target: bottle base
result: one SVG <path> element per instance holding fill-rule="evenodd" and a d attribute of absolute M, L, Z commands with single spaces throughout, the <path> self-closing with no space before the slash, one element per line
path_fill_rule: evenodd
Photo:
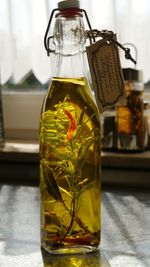
<path fill-rule="evenodd" d="M 77 246 L 67 245 L 66 247 L 54 248 L 50 248 L 46 246 L 43 244 L 41 245 L 42 249 L 43 249 L 50 254 L 58 255 L 62 255 L 79 254 L 85 254 L 94 252 L 98 251 L 98 247 L 88 246 L 84 245 L 86 246 L 75 245 Z"/>

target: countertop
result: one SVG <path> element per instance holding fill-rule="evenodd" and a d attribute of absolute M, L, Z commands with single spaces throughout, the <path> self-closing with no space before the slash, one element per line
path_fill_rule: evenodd
<path fill-rule="evenodd" d="M 143 189 L 143 190 L 107 187 L 103 188 L 102 195 L 102 238 L 99 252 L 91 254 L 76 256 L 49 256 L 45 253 L 41 254 L 40 246 L 39 205 L 39 191 L 37 187 L 31 186 L 11 185 L 1 184 L 0 187 L 0 266 L 5 267 L 54 267 L 58 266 L 73 267 L 110 267 L 150 267 L 150 192 Z"/>

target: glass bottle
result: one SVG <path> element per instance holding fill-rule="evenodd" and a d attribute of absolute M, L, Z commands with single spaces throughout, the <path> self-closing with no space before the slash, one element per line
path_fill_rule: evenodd
<path fill-rule="evenodd" d="M 130 68 L 124 68 L 123 71 L 125 83 L 126 97 L 126 99 L 122 102 L 117 105 L 117 149 L 119 150 L 131 152 L 142 151 L 144 150 L 144 121 L 143 112 L 144 108 L 143 99 L 143 95 L 144 87 L 142 79 L 142 72 L 138 70 Z"/>
<path fill-rule="evenodd" d="M 53 78 L 51 79 L 50 86 L 43 104 L 40 120 L 40 182 L 41 204 L 41 241 L 42 247 L 51 253 L 57 254 L 84 253 L 97 250 L 100 242 L 100 160 L 100 124 L 98 111 L 93 93 L 87 80 L 84 65 L 83 55 L 85 48 L 85 32 L 82 15 L 82 11 L 79 7 L 79 1 L 69 1 L 71 0 L 58 3 L 59 10 L 55 17 L 55 21 L 53 35 L 53 40 L 55 48 L 56 59 Z"/>

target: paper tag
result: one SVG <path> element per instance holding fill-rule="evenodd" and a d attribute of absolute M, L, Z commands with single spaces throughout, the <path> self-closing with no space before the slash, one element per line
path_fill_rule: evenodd
<path fill-rule="evenodd" d="M 93 44 L 86 48 L 91 75 L 93 87 L 100 112 L 101 113 L 105 110 L 109 108 L 118 102 L 121 98 L 125 97 L 125 91 L 123 75 L 121 67 L 118 49 L 117 45 L 111 42 L 107 42 L 106 40 L 102 39 Z"/>

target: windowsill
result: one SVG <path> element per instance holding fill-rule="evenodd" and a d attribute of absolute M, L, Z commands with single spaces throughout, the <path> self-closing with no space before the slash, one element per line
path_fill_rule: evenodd
<path fill-rule="evenodd" d="M 0 160 L 1 162 L 5 161 L 12 162 L 25 162 L 25 163 L 29 162 L 38 163 L 38 156 L 39 146 L 38 142 L 34 141 L 24 140 L 25 141 L 9 140 L 7 141 L 5 141 L 3 145 L 0 148 Z"/>
<path fill-rule="evenodd" d="M 146 187 L 144 188 L 150 187 L 150 151 L 145 151 L 145 152 L 130 154 L 132 153 L 126 153 L 102 152 L 102 180 L 105 184 L 118 185 L 123 185 L 140 187 Z"/>
<path fill-rule="evenodd" d="M 2 90 L 2 96 L 3 114 L 3 118 L 5 130 L 5 138 L 7 139 L 30 140 L 38 140 L 39 128 L 39 121 L 41 108 L 45 93 L 45 90 L 26 90 L 14 91 Z"/>
<path fill-rule="evenodd" d="M 102 182 L 105 184 L 122 185 L 139 186 L 143 186 L 145 187 L 150 186 L 150 179 L 149 175 L 150 167 L 150 151 L 144 151 L 146 152 L 130 154 L 126 153 L 102 152 Z M 10 140 L 5 142 L 4 146 L 0 146 L 0 163 L 2 172 L 4 178 L 7 179 L 7 176 L 10 177 L 11 167 L 12 171 L 17 168 L 17 175 L 15 170 L 16 180 L 20 179 L 19 169 L 20 170 L 22 182 L 25 179 L 30 182 L 38 180 L 38 168 L 39 154 L 38 156 L 39 147 L 38 142 L 26 141 L 18 141 Z M 25 167 L 26 172 L 22 171 Z M 32 175 L 30 174 L 32 169 Z M 11 176 L 13 177 L 13 172 Z"/>
<path fill-rule="evenodd" d="M 6 139 L 12 139 L 25 140 L 23 139 L 29 140 L 33 140 L 37 141 L 38 140 L 39 128 L 39 123 L 40 113 L 44 97 L 46 93 L 45 89 L 41 90 L 37 90 L 21 89 L 19 90 L 2 90 L 3 117 L 5 130 L 5 135 Z M 146 90 L 144 94 L 144 99 L 150 101 L 150 94 L 149 90 Z"/>
<path fill-rule="evenodd" d="M 129 153 L 111 152 L 102 152 L 102 162 L 103 167 L 114 168 L 134 169 L 145 170 L 150 170 L 150 151 L 147 150 L 147 151 L 136 153 Z"/>

